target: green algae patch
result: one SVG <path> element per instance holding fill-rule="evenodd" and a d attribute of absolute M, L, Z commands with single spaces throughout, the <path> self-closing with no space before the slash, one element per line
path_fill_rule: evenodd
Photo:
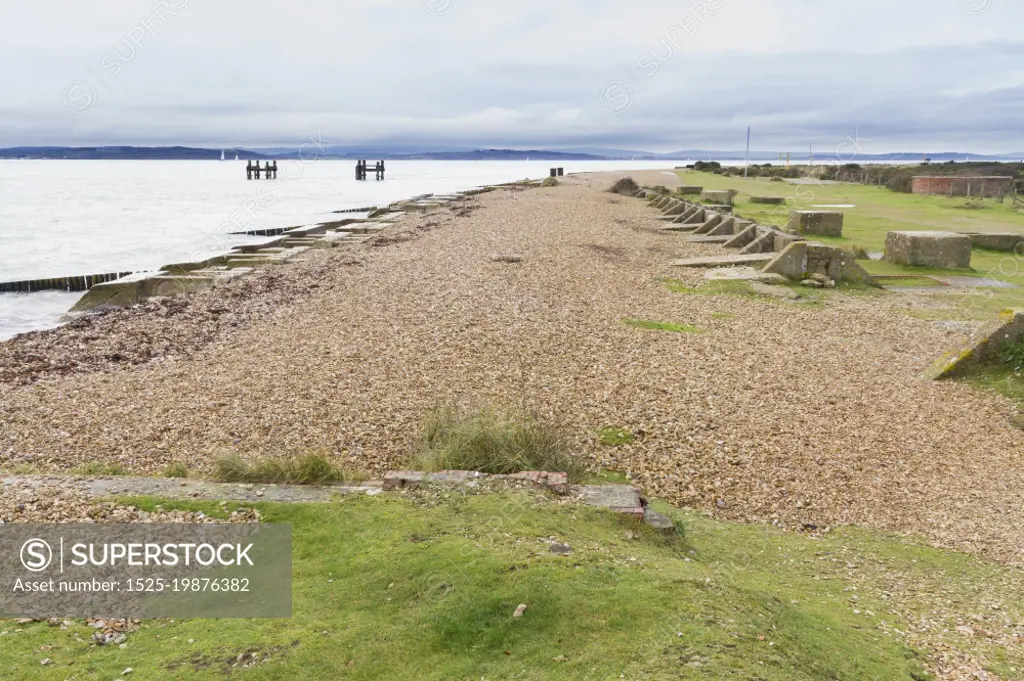
<path fill-rule="evenodd" d="M 623 323 L 629 326 L 636 328 L 669 332 L 676 333 L 703 333 L 699 327 L 688 324 L 681 324 L 670 322 L 664 322 L 648 320 L 634 319 L 623 319 Z"/>

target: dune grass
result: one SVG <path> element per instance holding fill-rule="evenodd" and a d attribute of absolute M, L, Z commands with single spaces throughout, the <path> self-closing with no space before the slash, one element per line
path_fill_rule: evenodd
<path fill-rule="evenodd" d="M 427 415 L 411 463 L 413 469 L 428 471 L 453 470 L 468 470 L 494 474 L 508 474 L 531 470 L 566 472 L 572 480 L 577 480 L 586 474 L 586 464 L 571 454 L 567 436 L 557 425 L 540 420 L 528 414 L 485 409 L 462 411 L 454 407 L 444 406 L 435 409 Z"/>
<path fill-rule="evenodd" d="M 215 460 L 213 478 L 219 482 L 310 485 L 317 485 L 348 482 L 358 482 L 368 478 L 364 473 L 343 468 L 339 466 L 323 453 L 313 452 L 303 456 L 292 458 L 282 457 L 249 461 L 235 454 L 225 454 Z"/>
<path fill-rule="evenodd" d="M 987 619 L 1021 621 L 1021 574 L 958 554 L 938 551 L 907 540 L 857 529 L 841 529 L 814 539 L 768 527 L 725 523 L 656 505 L 682 525 L 684 534 L 664 537 L 613 514 L 561 503 L 527 491 L 483 496 L 460 490 L 443 499 L 428 493 L 353 497 L 323 505 L 257 504 L 266 521 L 293 525 L 294 613 L 290 620 L 145 620 L 123 647 L 90 645 L 91 629 L 80 619 L 65 628 L 0 621 L 0 659 L 6 679 L 39 681 L 134 679 L 361 681 L 466 679 L 556 681 L 587 679 L 758 679 L 762 681 L 923 681 L 925 657 L 895 632 L 913 629 L 907 617 L 926 618 L 943 636 L 943 645 L 985 656 L 989 671 L 1008 679 L 1024 667 L 1021 650 L 958 632 L 956 617 L 993 630 Z M 227 517 L 238 504 L 135 500 L 144 511 L 156 508 L 200 510 L 213 517 Z M 240 655 L 253 654 L 261 661 L 248 670 L 232 666 Z M 572 554 L 559 556 L 548 550 L 551 540 L 570 546 Z M 519 603 L 528 606 L 522 619 L 511 617 Z"/>

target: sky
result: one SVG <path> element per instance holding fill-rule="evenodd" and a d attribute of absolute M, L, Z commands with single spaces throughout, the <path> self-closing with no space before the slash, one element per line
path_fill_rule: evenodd
<path fill-rule="evenodd" d="M 609 147 L 667 152 L 682 149 L 742 150 L 749 125 L 754 150 L 805 152 L 809 145 L 847 155 L 904 151 L 1024 152 L 1024 3 L 1019 0 L 577 0 L 365 0 L 105 0 L 101 2 L 0 0 L 0 146 L 121 144 L 226 147 L 299 146 L 314 138 L 326 144 L 382 144 L 528 148 Z"/>

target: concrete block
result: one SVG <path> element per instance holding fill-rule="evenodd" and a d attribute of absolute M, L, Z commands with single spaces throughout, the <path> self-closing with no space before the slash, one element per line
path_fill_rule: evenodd
<path fill-rule="evenodd" d="M 701 197 L 704 201 L 708 201 L 724 205 L 733 206 L 735 194 L 734 190 L 705 190 L 701 192 Z"/>
<path fill-rule="evenodd" d="M 971 233 L 972 244 L 974 248 L 1001 251 L 1012 252 L 1016 250 L 1020 244 L 1024 243 L 1024 235 L 1009 233 Z"/>
<path fill-rule="evenodd" d="M 1024 310 L 1005 310 L 997 320 L 981 328 L 962 344 L 946 353 L 924 372 L 924 377 L 934 380 L 945 379 L 964 375 L 974 368 L 985 365 L 999 362 L 1006 348 L 1024 339 Z"/>
<path fill-rule="evenodd" d="M 801 281 L 813 275 L 819 275 L 838 282 L 847 282 L 874 286 L 878 286 L 874 279 L 857 263 L 851 254 L 839 248 L 815 242 L 799 241 L 789 245 L 763 268 L 762 272 L 781 275 L 792 281 Z"/>
<path fill-rule="evenodd" d="M 788 226 L 788 231 L 799 234 L 840 237 L 842 233 L 844 214 L 839 212 L 803 211 L 791 211 Z"/>
<path fill-rule="evenodd" d="M 774 252 L 775 230 L 768 229 L 761 227 L 756 228 L 757 235 L 753 240 L 741 249 L 740 254 L 749 254 L 770 253 Z"/>
<path fill-rule="evenodd" d="M 773 230 L 772 250 L 776 252 L 780 252 L 793 243 L 804 241 L 804 237 L 798 234 L 790 234 L 776 230 Z"/>
<path fill-rule="evenodd" d="M 751 224 L 727 241 L 722 245 L 727 248 L 741 248 L 748 245 L 757 238 L 757 230 L 756 225 Z"/>
<path fill-rule="evenodd" d="M 708 212 L 708 219 L 693 232 L 696 234 L 705 234 L 721 224 L 723 217 L 720 213 L 712 213 Z"/>
<path fill-rule="evenodd" d="M 669 216 L 675 216 L 682 215 L 688 208 L 686 202 L 677 200 L 674 204 L 665 211 L 665 214 Z"/>
<path fill-rule="evenodd" d="M 734 254 L 693 258 L 677 260 L 669 263 L 673 266 L 692 268 L 707 268 L 746 265 L 764 265 L 774 259 L 773 253 L 754 253 L 746 254 L 742 253 Z"/>
<path fill-rule="evenodd" d="M 885 260 L 898 264 L 914 266 L 923 266 L 947 269 L 969 269 L 971 261 L 972 239 L 969 235 L 937 231 L 901 231 L 888 233 L 886 240 Z"/>
<path fill-rule="evenodd" d="M 786 197 L 764 196 L 752 196 L 749 202 L 756 204 L 781 205 L 786 203 Z"/>
<path fill-rule="evenodd" d="M 703 187 L 682 185 L 682 186 L 677 187 L 677 194 L 687 196 L 690 195 L 701 195 L 703 191 Z"/>
<path fill-rule="evenodd" d="M 735 219 L 731 216 L 723 216 L 720 223 L 705 233 L 708 236 L 726 236 L 730 238 L 735 234 Z"/>
<path fill-rule="evenodd" d="M 118 307 L 123 308 L 138 304 L 145 299 L 145 291 L 144 282 L 154 273 L 137 273 L 112 281 L 94 285 L 81 297 L 71 309 L 70 312 L 80 312 L 102 307 Z"/>

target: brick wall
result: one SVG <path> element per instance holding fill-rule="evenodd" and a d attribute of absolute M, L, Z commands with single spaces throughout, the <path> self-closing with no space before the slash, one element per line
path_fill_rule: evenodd
<path fill-rule="evenodd" d="M 961 196 L 994 196 L 1012 191 L 1014 178 L 995 176 L 914 176 L 912 180 L 912 194 L 923 194 Z"/>

